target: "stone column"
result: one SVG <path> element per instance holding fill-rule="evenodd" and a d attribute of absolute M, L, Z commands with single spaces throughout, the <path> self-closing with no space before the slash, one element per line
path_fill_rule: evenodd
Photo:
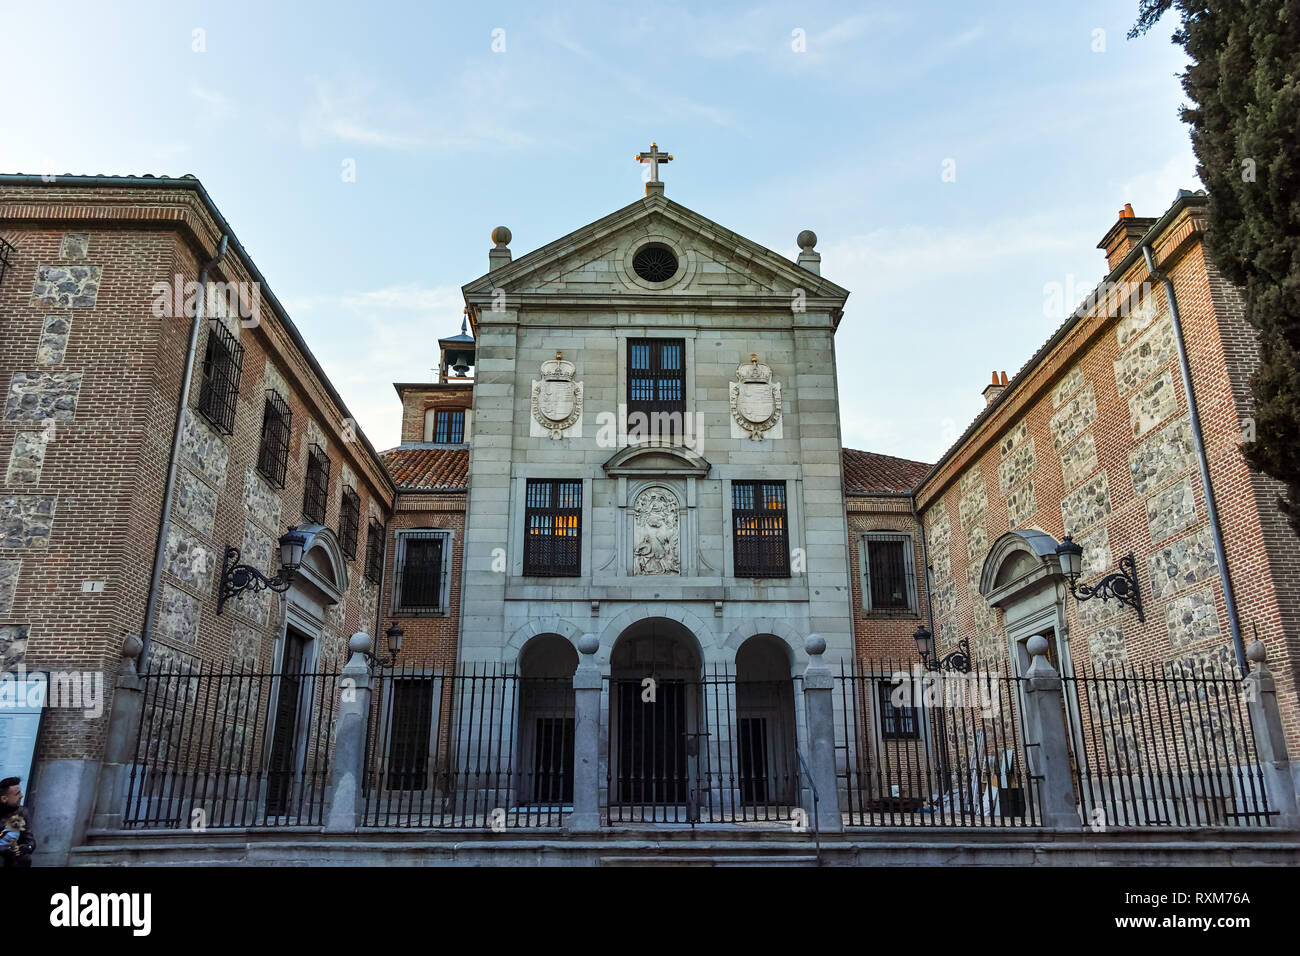
<path fill-rule="evenodd" d="M 818 796 L 817 807 L 813 805 L 812 785 L 808 787 L 806 807 L 809 828 L 816 822 L 820 832 L 842 832 L 843 825 L 838 796 L 838 783 L 836 769 L 834 713 L 833 704 L 834 674 L 822 657 L 827 643 L 820 635 L 812 634 L 805 640 L 805 650 L 810 655 L 803 682 L 803 693 L 806 717 L 808 746 L 805 755 Z"/>
<path fill-rule="evenodd" d="M 1300 829 L 1300 812 L 1297 807 L 1296 787 L 1292 775 L 1276 692 L 1275 681 L 1266 664 L 1267 650 L 1261 641 L 1255 641 L 1246 649 L 1246 655 L 1253 668 L 1243 682 L 1243 693 L 1246 699 L 1253 728 L 1257 758 L 1261 771 L 1269 809 L 1278 815 L 1271 818 L 1271 825 L 1282 829 Z"/>
<path fill-rule="evenodd" d="M 98 829 L 120 829 L 130 782 L 130 769 L 135 759 L 143 700 L 144 681 L 138 674 L 136 662 L 143 648 L 143 642 L 138 636 L 130 635 L 125 640 L 122 652 L 122 659 L 116 678 L 112 709 L 109 719 L 104 756 L 96 787 L 95 807 L 92 817 L 92 827 Z"/>
<path fill-rule="evenodd" d="M 335 750 L 326 796 L 325 830 L 330 831 L 354 831 L 360 823 L 366 740 L 373 684 L 373 677 L 366 654 L 371 648 L 371 638 L 362 631 L 352 635 L 349 641 L 351 656 L 341 675 Z"/>
<path fill-rule="evenodd" d="M 1082 825 L 1074 794 L 1068 735 L 1064 716 L 1062 679 L 1047 658 L 1048 641 L 1040 635 L 1035 635 L 1026 642 L 1026 649 L 1031 659 L 1025 675 L 1024 690 L 1026 752 L 1031 774 L 1040 784 L 1037 797 L 1042 826 L 1053 829 L 1080 829 Z"/>
<path fill-rule="evenodd" d="M 581 657 L 573 678 L 575 709 L 573 792 L 573 811 L 566 826 L 572 832 L 594 832 L 600 829 L 599 800 L 599 749 L 600 711 L 603 680 L 595 658 L 599 645 L 598 636 L 588 633 L 577 642 Z"/>

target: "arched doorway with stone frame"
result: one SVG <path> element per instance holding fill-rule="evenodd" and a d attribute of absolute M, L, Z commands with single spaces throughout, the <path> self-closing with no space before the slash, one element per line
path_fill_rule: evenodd
<path fill-rule="evenodd" d="M 331 609 L 341 602 L 348 586 L 346 561 L 334 532 L 318 524 L 299 526 L 297 530 L 306 537 L 301 564 L 284 599 L 284 612 L 273 653 L 268 724 L 264 740 L 266 775 L 265 804 L 267 816 L 297 815 L 306 810 L 304 784 L 308 769 L 327 764 L 327 755 L 319 750 L 328 746 L 329 728 L 319 726 L 331 716 L 318 700 L 318 670 L 327 663 L 331 666 L 340 662 L 324 660 L 323 648 Z"/>
<path fill-rule="evenodd" d="M 573 790 L 575 723 L 573 677 L 578 664 L 578 654 L 571 642 L 560 634 L 546 633 L 531 637 L 519 654 L 519 696 L 517 770 L 519 781 L 515 789 L 516 803 L 536 807 L 560 808 L 572 806 Z"/>
<path fill-rule="evenodd" d="M 736 776 L 740 817 L 747 820 L 783 819 L 790 808 L 798 805 L 799 783 L 794 679 L 792 675 L 793 661 L 789 646 L 781 638 L 768 634 L 755 634 L 737 649 L 735 667 L 735 734 Z"/>

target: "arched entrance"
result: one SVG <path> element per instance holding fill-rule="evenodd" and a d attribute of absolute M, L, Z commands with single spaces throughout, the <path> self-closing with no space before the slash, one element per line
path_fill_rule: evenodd
<path fill-rule="evenodd" d="M 795 715 L 790 652 L 785 642 L 771 635 L 757 635 L 746 640 L 738 650 L 736 658 L 736 745 L 740 807 L 745 819 L 777 819 L 781 808 L 795 806 L 798 780 Z"/>
<path fill-rule="evenodd" d="M 578 653 L 567 639 L 554 633 L 535 636 L 523 647 L 520 657 L 519 769 L 522 783 L 515 789 L 518 803 L 538 806 L 557 807 L 573 804 L 574 740 L 574 703 L 573 676 L 578 664 Z"/>
<path fill-rule="evenodd" d="M 611 654 L 609 719 L 608 784 L 611 818 L 631 822 L 689 822 L 700 802 L 696 791 L 701 772 L 700 759 L 705 737 L 701 687 L 701 653 L 693 635 L 683 625 L 665 618 L 649 618 L 631 625 L 618 637 Z"/>

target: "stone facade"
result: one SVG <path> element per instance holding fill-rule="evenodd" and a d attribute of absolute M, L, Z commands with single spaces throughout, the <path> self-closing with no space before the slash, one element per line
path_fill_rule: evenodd
<path fill-rule="evenodd" d="M 66 266 L 42 265 L 37 271 L 31 294 L 45 307 L 82 308 L 92 308 L 96 305 L 102 271 L 100 266 Z"/>
<path fill-rule="evenodd" d="M 46 372 L 15 372 L 11 379 L 5 407 L 4 420 L 11 422 L 42 422 L 47 421 L 66 422 L 74 420 L 83 374 L 79 372 L 56 373 Z"/>

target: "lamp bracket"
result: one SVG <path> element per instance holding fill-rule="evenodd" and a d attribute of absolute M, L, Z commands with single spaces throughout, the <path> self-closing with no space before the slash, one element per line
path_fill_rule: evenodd
<path fill-rule="evenodd" d="M 224 556 L 217 611 L 221 615 L 225 602 L 230 598 L 246 592 L 254 593 L 264 590 L 283 592 L 288 589 L 292 581 L 292 572 L 282 571 L 270 579 L 253 566 L 240 563 L 241 552 L 238 548 L 227 546 Z"/>
<path fill-rule="evenodd" d="M 1070 589 L 1077 601 L 1082 602 L 1098 597 L 1104 602 L 1113 598 L 1121 604 L 1135 609 L 1138 615 L 1139 622 L 1145 622 L 1145 618 L 1134 554 L 1131 552 L 1118 561 L 1119 570 L 1108 575 L 1092 585 L 1079 584 L 1075 581 L 1070 581 Z"/>

